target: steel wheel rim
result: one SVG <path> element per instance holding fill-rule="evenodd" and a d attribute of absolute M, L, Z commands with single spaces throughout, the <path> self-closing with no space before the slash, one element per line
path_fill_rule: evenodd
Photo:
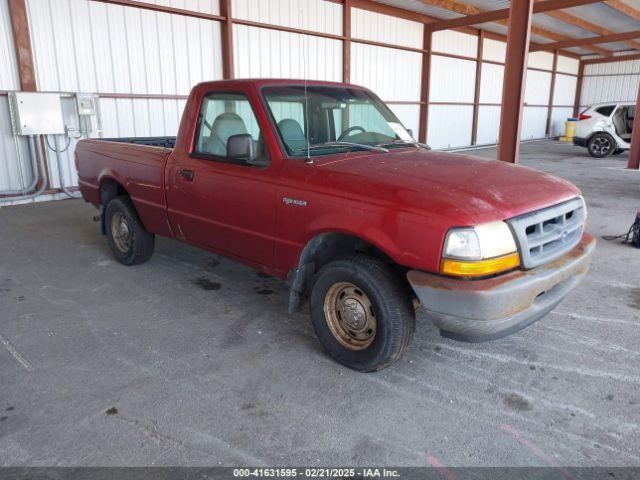
<path fill-rule="evenodd" d="M 325 295 L 324 308 L 325 318 L 328 326 L 335 339 L 345 348 L 355 351 L 363 350 L 370 346 L 375 337 L 377 325 L 374 308 L 372 303 L 364 292 L 354 284 L 347 282 L 339 282 L 331 286 Z"/>
<path fill-rule="evenodd" d="M 111 223 L 111 232 L 116 248 L 123 253 L 127 253 L 129 251 L 132 239 L 131 234 L 131 230 L 127 219 L 121 212 L 117 212 L 112 216 Z"/>
<path fill-rule="evenodd" d="M 609 140 L 605 138 L 598 138 L 593 140 L 592 147 L 592 151 L 597 154 L 602 155 L 606 154 L 611 148 L 611 144 Z"/>

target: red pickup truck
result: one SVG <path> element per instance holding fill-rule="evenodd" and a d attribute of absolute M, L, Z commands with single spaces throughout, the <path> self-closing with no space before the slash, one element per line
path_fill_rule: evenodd
<path fill-rule="evenodd" d="M 379 370 L 397 361 L 409 344 L 415 327 L 415 309 L 421 305 L 444 336 L 463 341 L 484 341 L 499 338 L 524 328 L 552 310 L 586 273 L 595 247 L 595 239 L 585 232 L 586 208 L 578 188 L 562 179 L 529 168 L 463 155 L 436 152 L 414 141 L 411 134 L 383 102 L 366 88 L 344 84 L 282 80 L 238 80 L 202 83 L 192 89 L 176 137 L 86 140 L 77 143 L 76 160 L 83 198 L 101 210 L 102 230 L 116 259 L 127 266 L 147 261 L 153 253 L 155 234 L 172 238 L 227 256 L 290 282 L 290 312 L 309 302 L 312 324 L 322 345 L 337 361 L 360 371 Z"/>

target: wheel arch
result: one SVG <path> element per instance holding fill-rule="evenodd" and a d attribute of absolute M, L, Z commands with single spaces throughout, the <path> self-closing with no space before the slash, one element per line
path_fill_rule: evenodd
<path fill-rule="evenodd" d="M 107 204 L 114 198 L 124 195 L 130 197 L 130 195 L 124 186 L 118 180 L 111 176 L 103 176 L 100 181 L 100 195 L 101 207 L 100 224 L 102 234 L 106 234 L 105 214 L 104 215 Z"/>
<path fill-rule="evenodd" d="M 314 235 L 305 245 L 301 251 L 297 267 L 289 273 L 290 284 L 289 311 L 291 313 L 298 310 L 308 295 L 311 286 L 311 282 L 315 275 L 324 265 L 337 258 L 353 254 L 362 254 L 372 256 L 381 260 L 399 270 L 404 269 L 393 260 L 392 255 L 375 242 L 352 233 L 341 231 L 326 231 Z M 404 278 L 403 274 L 400 278 Z"/>

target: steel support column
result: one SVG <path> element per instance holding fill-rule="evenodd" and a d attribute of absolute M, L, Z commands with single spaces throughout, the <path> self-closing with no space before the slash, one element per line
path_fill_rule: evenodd
<path fill-rule="evenodd" d="M 429 99 L 430 83 L 431 46 L 432 40 L 432 32 L 428 25 L 425 24 L 424 29 L 422 64 L 421 83 L 420 110 L 418 140 L 420 142 L 426 143 L 427 139 L 428 125 Z"/>
<path fill-rule="evenodd" d="M 497 158 L 502 161 L 516 163 L 519 155 L 523 108 L 528 60 L 529 49 L 534 0 L 512 0 L 509 14 L 506 57 L 502 103 L 498 151 Z"/>
<path fill-rule="evenodd" d="M 552 127 L 554 98 L 555 94 L 556 82 L 558 59 L 558 49 L 554 53 L 551 83 L 550 88 L 550 92 L 548 104 L 548 111 L 546 129 L 546 136 L 549 137 L 552 135 Z"/>
<path fill-rule="evenodd" d="M 225 17 L 225 20 L 221 22 L 221 50 L 222 56 L 223 78 L 226 79 L 234 79 L 234 65 L 233 42 L 233 26 L 232 15 L 231 0 L 220 0 L 220 12 L 223 17 Z"/>
<path fill-rule="evenodd" d="M 350 83 L 351 50 L 351 0 L 345 0 L 343 6 L 343 36 L 345 37 L 343 41 L 343 83 Z"/>
<path fill-rule="evenodd" d="M 637 111 L 640 111 L 640 86 L 639 89 L 636 101 L 636 111 L 633 125 L 633 129 L 631 142 L 631 146 L 629 155 L 629 159 L 627 168 L 636 170 L 640 169 L 640 116 Z"/>
<path fill-rule="evenodd" d="M 479 114 L 481 86 L 482 63 L 484 43 L 484 30 L 478 30 L 478 38 L 476 69 L 474 96 L 474 98 L 471 144 L 476 146 L 477 142 L 478 118 Z"/>
<path fill-rule="evenodd" d="M 575 93 L 574 104 L 573 117 L 578 117 L 579 114 L 582 89 L 584 78 L 584 71 L 585 65 L 584 61 L 580 61 Z"/>
<path fill-rule="evenodd" d="M 19 78 L 22 91 L 37 91 L 34 63 L 31 45 L 28 19 L 26 9 L 25 0 L 9 0 L 9 7 L 18 67 Z"/>

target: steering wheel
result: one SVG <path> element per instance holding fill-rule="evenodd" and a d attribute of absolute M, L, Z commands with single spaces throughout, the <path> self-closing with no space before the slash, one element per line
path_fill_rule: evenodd
<path fill-rule="evenodd" d="M 362 131 L 360 132 L 365 133 L 366 131 L 363 127 L 359 126 L 352 126 L 346 130 L 341 134 L 337 140 L 338 141 L 342 141 L 347 137 L 351 135 L 351 133 L 357 130 Z"/>

